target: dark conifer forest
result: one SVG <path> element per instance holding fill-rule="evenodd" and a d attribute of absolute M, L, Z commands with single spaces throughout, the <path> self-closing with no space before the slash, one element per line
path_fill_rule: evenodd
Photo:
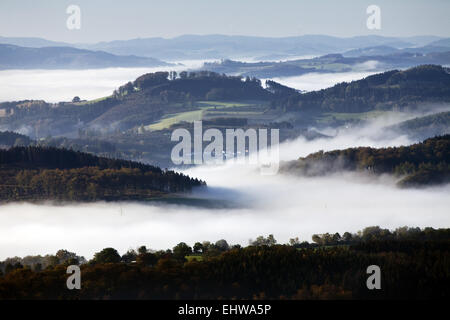
<path fill-rule="evenodd" d="M 182 174 L 135 162 L 98 157 L 90 154 L 62 149 L 43 147 L 15 147 L 5 150 L 0 150 L 0 201 L 23 201 L 48 200 L 71 201 L 124 200 L 143 200 L 163 196 L 168 193 L 187 192 L 194 187 L 204 185 L 204 182 L 186 176 Z"/>

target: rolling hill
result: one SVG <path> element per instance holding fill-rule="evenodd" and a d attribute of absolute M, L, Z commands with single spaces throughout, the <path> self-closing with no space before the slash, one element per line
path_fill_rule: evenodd
<path fill-rule="evenodd" d="M 450 64 L 450 48 L 424 47 L 420 49 L 404 49 L 402 50 L 387 46 L 379 46 L 360 49 L 356 49 L 340 54 L 330 54 L 314 58 L 292 60 L 276 62 L 244 62 L 228 60 L 223 60 L 219 62 L 206 62 L 200 70 L 206 70 L 214 72 L 262 78 L 269 78 L 298 76 L 309 73 L 324 73 L 372 71 L 384 71 L 399 68 L 403 69 L 425 64 L 447 65 Z"/>
<path fill-rule="evenodd" d="M 415 118 L 410 120 L 404 121 L 395 125 L 390 126 L 385 129 L 389 130 L 393 130 L 397 134 L 406 134 L 411 139 L 418 140 L 422 140 L 428 137 L 438 136 L 450 134 L 450 112 L 448 111 Z"/>
<path fill-rule="evenodd" d="M 323 35 L 306 35 L 290 37 L 271 38 L 269 37 L 216 35 L 184 35 L 173 38 L 142 38 L 104 42 L 92 44 L 73 44 L 51 41 L 39 38 L 16 38 L 0 37 L 0 43 L 29 47 L 62 46 L 91 50 L 99 50 L 118 55 L 133 55 L 145 57 L 152 57 L 165 60 L 210 59 L 253 57 L 260 59 L 260 57 L 276 56 L 280 58 L 286 58 L 304 55 L 320 55 L 343 52 L 353 49 L 375 46 L 389 46 L 397 48 L 403 48 L 417 46 L 424 46 L 441 38 L 433 36 L 405 37 L 406 38 L 377 36 L 373 35 L 342 38 Z"/>
<path fill-rule="evenodd" d="M 293 139 L 301 135 L 309 139 L 319 136 L 309 128 L 337 127 L 363 121 L 372 115 L 390 112 L 415 110 L 419 114 L 434 112 L 433 106 L 450 102 L 450 76 L 448 69 L 437 66 L 421 66 L 403 71 L 393 70 L 348 83 L 342 83 L 324 90 L 302 93 L 269 80 L 264 88 L 258 79 L 229 76 L 205 71 L 197 72 L 162 72 L 146 74 L 120 87 L 109 96 L 91 101 L 50 103 L 33 100 L 0 103 L 0 130 L 9 130 L 25 134 L 38 141 L 40 145 L 70 148 L 103 156 L 131 159 L 166 167 L 173 165 L 170 159 L 170 151 L 174 144 L 169 138 L 174 127 L 181 127 L 191 130 L 193 120 L 204 120 L 205 128 L 280 128 L 280 140 Z M 412 130 L 429 134 L 434 127 L 430 125 Z M 408 129 L 401 127 L 398 132 L 388 127 L 390 134 L 409 134 Z M 437 130 L 438 135 L 446 130 Z M 430 137 L 418 135 L 420 139 Z"/>
<path fill-rule="evenodd" d="M 23 201 L 56 200 L 60 201 L 143 200 L 164 196 L 170 193 L 190 191 L 194 186 L 201 186 L 205 183 L 173 171 L 164 171 L 156 167 L 136 162 L 99 157 L 89 154 L 63 149 L 40 147 L 14 147 L 6 150 L 0 150 L 0 201 Z"/>
<path fill-rule="evenodd" d="M 0 44 L 0 70 L 5 69 L 92 69 L 112 67 L 145 67 L 168 66 L 169 64 L 154 58 L 131 56 L 120 56 L 101 51 L 95 51 L 85 50 L 68 47 L 49 47 L 37 48 L 23 47 L 6 44 Z"/>
<path fill-rule="evenodd" d="M 373 75 L 366 78 L 348 83 L 344 82 L 323 90 L 302 94 L 298 93 L 278 101 L 277 105 L 282 106 L 288 110 L 318 113 L 329 112 L 347 112 L 351 113 L 364 112 L 375 110 L 402 110 L 408 108 L 413 109 L 421 105 L 425 102 L 432 103 L 450 102 L 450 69 L 435 65 L 423 65 L 403 71 L 395 70 Z"/>
<path fill-rule="evenodd" d="M 313 55 L 347 51 L 351 49 L 379 45 L 388 45 L 400 48 L 431 42 L 439 39 L 435 37 L 415 38 L 402 38 L 375 36 L 375 35 L 344 38 L 322 35 L 308 35 L 289 37 L 272 38 L 268 37 L 216 35 L 184 35 L 170 39 L 158 38 L 142 38 L 119 41 L 104 42 L 92 45 L 83 45 L 88 49 L 102 50 L 116 54 L 134 54 L 142 56 L 152 56 L 162 59 L 208 59 L 250 57 L 258 57 L 270 55 L 279 55 L 285 57 L 303 55 Z"/>
<path fill-rule="evenodd" d="M 446 183 L 450 182 L 450 135 L 440 136 L 442 137 L 429 138 L 422 142 L 408 146 L 404 146 L 392 148 L 382 148 L 378 149 L 367 147 L 351 148 L 343 150 L 337 150 L 326 152 L 317 152 L 300 159 L 284 163 L 281 168 L 281 173 L 308 176 L 326 175 L 346 171 L 356 171 L 374 175 L 385 174 L 392 174 L 398 177 L 397 184 L 401 187 L 414 187 Z"/>
<path fill-rule="evenodd" d="M 147 125 L 159 120 L 167 115 L 198 110 L 201 108 L 196 101 L 213 100 L 235 101 L 256 100 L 269 101 L 273 94 L 261 87 L 261 83 L 256 79 L 251 79 L 244 81 L 239 77 L 231 77 L 205 72 L 183 72 L 175 79 L 169 79 L 173 74 L 166 72 L 159 72 L 144 75 L 120 87 L 111 96 L 95 101 L 51 104 L 44 101 L 27 101 L 0 103 L 0 108 L 6 116 L 0 117 L 0 124 L 14 131 L 26 127 L 30 134 L 41 136 L 54 135 L 62 135 L 70 133 L 78 134 L 79 129 L 103 131 L 125 130 L 142 125 Z"/>

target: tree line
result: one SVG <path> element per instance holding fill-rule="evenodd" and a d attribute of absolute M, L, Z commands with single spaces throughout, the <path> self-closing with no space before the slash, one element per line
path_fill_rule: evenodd
<path fill-rule="evenodd" d="M 450 291 L 450 264 L 449 260 L 450 229 L 416 228 L 399 228 L 393 231 L 376 227 L 369 227 L 357 233 L 343 233 L 351 235 L 351 241 L 338 236 L 326 234 L 313 236 L 314 243 L 300 242 L 295 238 L 290 240 L 288 244 L 278 244 L 272 235 L 251 240 L 248 246 L 230 245 L 223 239 L 214 243 L 198 242 L 192 247 L 183 242 L 168 250 L 153 251 L 144 246 L 129 251 L 121 256 L 114 248 L 106 248 L 96 253 L 89 262 L 66 250 L 59 250 L 55 256 L 11 258 L 0 263 L 0 299 L 7 299 L 400 299 L 415 299 L 448 298 Z M 71 264 L 81 264 L 82 282 L 81 290 L 68 291 L 65 287 L 66 267 Z M 381 268 L 382 290 L 368 290 L 366 286 L 366 267 L 375 264 Z M 26 261 L 35 263 L 25 266 Z"/>
<path fill-rule="evenodd" d="M 38 146 L 40 147 L 15 147 L 5 150 L 0 150 L 0 201 L 35 200 L 88 201 L 107 200 L 143 200 L 163 196 L 168 193 L 183 192 L 188 192 L 194 187 L 206 185 L 204 182 L 176 172 L 136 162 L 99 157 L 90 154 L 69 150 Z"/>
<path fill-rule="evenodd" d="M 312 176 L 317 175 L 322 175 L 342 171 L 362 171 L 377 174 L 382 174 L 384 173 L 393 174 L 401 178 L 398 183 L 401 187 L 428 185 L 450 182 L 450 135 L 436 137 L 427 139 L 422 142 L 406 146 L 383 148 L 360 147 L 326 152 L 320 151 L 294 161 L 285 163 L 282 167 L 282 172 L 289 173 L 295 173 Z"/>
<path fill-rule="evenodd" d="M 326 112 L 365 112 L 373 110 L 386 110 L 412 108 L 424 102 L 450 102 L 450 74 L 447 68 L 436 65 L 423 65 L 403 71 L 394 70 L 370 76 L 361 80 L 340 83 L 330 88 L 306 93 L 288 94 L 272 102 L 273 107 L 283 108 L 287 111 L 302 111 L 319 113 Z"/>

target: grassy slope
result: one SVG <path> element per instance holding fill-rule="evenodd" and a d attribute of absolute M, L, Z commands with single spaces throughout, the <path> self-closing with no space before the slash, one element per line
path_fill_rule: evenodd
<path fill-rule="evenodd" d="M 182 112 L 168 115 L 159 120 L 158 122 L 145 126 L 145 130 L 164 130 L 175 124 L 182 122 L 192 122 L 198 120 L 202 120 L 207 114 L 207 118 L 210 119 L 217 117 L 229 116 L 236 117 L 249 117 L 262 114 L 263 108 L 258 107 L 258 102 L 235 102 L 213 101 L 198 101 L 197 104 L 198 110 Z M 248 107 L 253 107 L 256 111 L 248 111 Z M 232 111 L 224 111 L 224 109 L 232 109 Z M 242 111 L 238 110 L 242 107 Z"/>

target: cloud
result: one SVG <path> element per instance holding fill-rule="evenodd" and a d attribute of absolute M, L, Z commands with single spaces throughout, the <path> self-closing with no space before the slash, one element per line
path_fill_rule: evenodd
<path fill-rule="evenodd" d="M 183 61 L 174 61 L 180 65 L 166 67 L 144 68 L 114 68 L 79 70 L 6 70 L 0 71 L 0 102 L 24 100 L 28 99 L 43 100 L 50 102 L 71 101 L 74 96 L 78 96 L 82 99 L 91 100 L 110 95 L 115 89 L 129 81 L 133 81 L 142 74 L 159 71 L 180 71 L 199 68 L 206 62 L 211 62 L 215 60 L 187 60 Z M 292 77 L 273 78 L 274 81 L 301 90 L 312 91 L 329 87 L 344 81 L 358 80 L 374 73 L 365 69 L 373 65 L 364 65 L 360 72 L 330 73 L 323 74 L 319 73 L 311 73 L 300 76 Z"/>
<path fill-rule="evenodd" d="M 313 233 L 355 231 L 371 225 L 379 225 L 386 228 L 394 228 L 406 225 L 424 227 L 450 227 L 450 219 L 448 215 L 450 186 L 420 190 L 405 190 L 396 188 L 394 180 L 388 176 L 372 179 L 356 174 L 342 173 L 327 177 L 303 178 L 283 175 L 261 176 L 256 166 L 227 163 L 217 167 L 205 166 L 189 169 L 185 173 L 208 181 L 207 191 L 196 192 L 193 196 L 205 198 L 217 203 L 216 208 L 199 207 L 161 203 L 102 203 L 57 205 L 28 203 L 0 205 L 0 261 L 8 257 L 53 253 L 62 248 L 90 258 L 96 252 L 106 247 L 113 247 L 123 253 L 129 248 L 145 245 L 154 249 L 167 249 L 182 241 L 193 245 L 195 241 L 226 239 L 231 243 L 248 244 L 248 239 L 263 235 L 273 234 L 282 243 L 294 237 L 310 241 Z M 115 69 L 73 71 L 61 70 L 18 70 L 0 71 L 0 100 L 15 100 L 29 98 L 53 101 L 68 100 L 77 95 L 84 99 L 92 99 L 107 95 L 120 85 L 154 69 Z M 332 138 L 309 140 L 301 138 L 283 143 L 280 147 L 280 160 L 292 160 L 320 150 L 326 151 L 358 146 L 382 147 L 404 145 L 416 142 L 398 134 L 394 135 L 380 128 L 416 116 L 412 114 L 391 113 L 374 120 L 363 127 L 321 130 Z M 314 90 L 331 86 L 338 82 L 355 80 L 373 74 L 369 72 L 351 72 L 353 73 L 311 74 L 274 80 L 301 90 Z M 201 62 L 190 61 L 178 69 L 200 66 Z M 221 207 L 223 203 L 230 205 Z"/>
<path fill-rule="evenodd" d="M 133 81 L 138 77 L 144 74 L 159 71 L 180 71 L 192 68 L 200 67 L 205 61 L 188 60 L 190 61 L 179 61 L 180 65 L 167 67 L 145 68 L 112 68 L 80 70 L 6 70 L 0 71 L 0 102 L 7 101 L 13 101 L 29 99 L 44 100 L 48 102 L 71 101 L 74 96 L 78 96 L 82 99 L 90 100 L 111 95 L 114 90 L 129 81 Z"/>
<path fill-rule="evenodd" d="M 348 82 L 361 79 L 373 74 L 375 74 L 375 72 L 364 70 L 365 71 L 354 72 L 332 73 L 310 73 L 299 76 L 287 77 L 277 77 L 270 79 L 274 81 L 282 84 L 299 90 L 310 91 L 318 90 L 323 89 L 334 86 L 335 84 L 343 82 Z"/>
<path fill-rule="evenodd" d="M 216 201 L 218 205 L 214 208 L 184 205 L 172 205 L 165 203 L 104 203 L 56 205 L 46 204 L 10 204 L 0 206 L 0 259 L 12 256 L 53 253 L 62 248 L 90 258 L 96 252 L 106 247 L 113 247 L 123 253 L 131 247 L 143 245 L 155 249 L 170 248 L 182 241 L 192 245 L 197 241 L 225 239 L 231 243 L 248 244 L 248 239 L 263 235 L 273 234 L 282 244 L 294 237 L 310 241 L 313 233 L 356 231 L 373 224 L 392 229 L 402 226 L 437 227 L 449 227 L 450 186 L 422 189 L 397 189 L 393 178 L 387 175 L 372 179 L 353 173 L 342 173 L 327 177 L 305 178 L 284 175 L 264 176 L 259 174 L 257 166 L 227 163 L 221 166 L 203 166 L 186 170 L 188 174 L 206 180 L 209 186 L 207 190 L 192 195 Z M 406 137 L 386 138 L 379 134 L 381 124 L 375 122 L 369 126 L 338 132 L 334 138 L 308 141 L 301 138 L 280 145 L 281 160 L 291 160 L 319 150 L 340 149 L 355 146 L 394 146 L 412 143 Z M 221 207 L 220 202 L 234 205 Z"/>

